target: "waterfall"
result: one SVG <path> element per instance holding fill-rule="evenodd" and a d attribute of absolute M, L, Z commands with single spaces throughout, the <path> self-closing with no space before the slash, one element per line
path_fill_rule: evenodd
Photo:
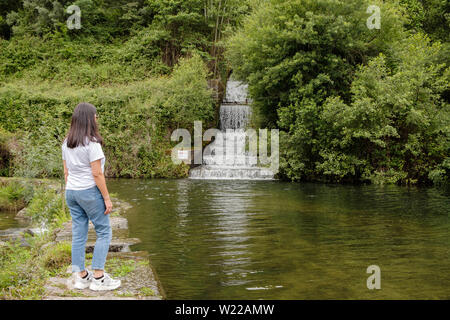
<path fill-rule="evenodd" d="M 250 120 L 251 114 L 251 110 L 250 106 L 246 105 L 234 105 L 222 104 L 220 108 L 220 128 L 223 132 L 227 129 L 245 129 L 248 124 Z"/>
<path fill-rule="evenodd" d="M 246 150 L 246 130 L 250 122 L 252 110 L 250 105 L 251 101 L 247 96 L 247 92 L 248 86 L 238 81 L 228 80 L 224 100 L 220 107 L 220 131 L 222 134 L 222 139 L 217 139 L 205 148 L 203 158 L 203 165 L 192 169 L 189 176 L 192 179 L 257 179 L 262 180 L 269 179 L 273 179 L 274 174 L 270 169 L 257 166 L 257 156 Z"/>

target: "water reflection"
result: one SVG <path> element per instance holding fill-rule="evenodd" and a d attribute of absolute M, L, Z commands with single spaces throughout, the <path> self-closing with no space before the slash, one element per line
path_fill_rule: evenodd
<path fill-rule="evenodd" d="M 251 198 L 248 193 L 245 182 L 239 185 L 239 189 L 227 188 L 212 188 L 209 201 L 211 216 L 212 216 L 211 239 L 215 243 L 211 247 L 214 251 L 213 256 L 215 259 L 214 264 L 221 268 L 221 273 L 225 275 L 221 282 L 221 286 L 244 285 L 250 281 L 245 279 L 247 273 L 251 271 L 248 267 L 251 263 L 251 259 L 248 251 L 249 229 L 249 215 L 251 214 L 248 209 L 250 205 Z"/>
<path fill-rule="evenodd" d="M 12 228 L 16 228 L 25 227 L 29 225 L 28 221 L 21 220 L 15 219 L 17 212 L 13 211 L 0 211 L 0 230 L 4 230 Z"/>

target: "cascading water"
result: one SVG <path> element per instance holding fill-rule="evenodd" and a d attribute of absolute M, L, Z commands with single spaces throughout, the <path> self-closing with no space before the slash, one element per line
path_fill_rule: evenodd
<path fill-rule="evenodd" d="M 220 107 L 220 127 L 222 139 L 216 137 L 215 141 L 206 147 L 202 165 L 191 170 L 189 178 L 194 179 L 254 179 L 258 180 L 273 179 L 274 174 L 270 169 L 257 166 L 257 159 L 256 155 L 246 151 L 246 135 L 245 130 L 249 123 L 252 112 L 251 108 L 249 104 L 251 101 L 247 97 L 247 85 L 238 81 L 228 80 L 226 88 L 226 94 L 223 102 Z"/>

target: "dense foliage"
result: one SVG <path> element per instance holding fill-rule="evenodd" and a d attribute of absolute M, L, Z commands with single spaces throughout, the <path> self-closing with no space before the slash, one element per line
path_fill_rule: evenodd
<path fill-rule="evenodd" d="M 445 169 L 450 169 L 448 160 L 449 114 L 445 104 L 440 95 L 448 85 L 447 79 L 449 73 L 443 74 L 444 65 L 433 64 L 440 48 L 438 44 L 431 45 L 429 40 L 421 35 L 417 35 L 402 42 L 390 58 L 381 54 L 359 69 L 352 84 L 352 102 L 346 105 L 340 97 L 328 98 L 320 118 L 329 127 L 324 139 L 324 148 L 319 152 L 323 160 L 316 168 L 319 172 L 341 178 L 348 176 L 359 176 L 363 179 L 382 180 L 380 181 L 415 183 L 429 179 L 442 183 L 446 175 Z"/>
<path fill-rule="evenodd" d="M 212 73 L 219 72 L 218 67 L 223 50 L 222 34 L 231 27 L 235 26 L 249 9 L 247 1 L 233 0 L 136 0 L 132 1 L 122 0 L 28 0 L 24 1 L 0 0 L 5 3 L 0 8 L 1 21 L 7 21 L 10 29 L 2 35 L 6 39 L 10 33 L 14 34 L 13 41 L 8 56 L 20 54 L 12 61 L 20 59 L 27 66 L 35 66 L 41 62 L 57 62 L 58 68 L 49 71 L 53 74 L 75 69 L 74 64 L 78 67 L 86 63 L 92 65 L 112 65 L 105 76 L 106 71 L 102 70 L 105 77 L 114 79 L 116 74 L 121 74 L 120 68 L 128 69 L 127 77 L 138 72 L 137 76 L 143 77 L 148 73 L 168 73 L 177 62 L 179 58 L 193 52 L 200 54 L 208 63 Z M 66 21 L 71 15 L 65 11 L 70 5 L 77 5 L 81 11 L 81 29 L 67 30 Z M 46 40 L 54 39 L 48 45 L 40 46 L 42 37 Z M 31 53 L 24 52 L 23 47 L 31 44 L 33 49 Z M 59 61 L 68 66 L 66 70 L 59 69 Z M 86 79 L 84 83 L 92 84 L 91 79 Z M 23 65 L 11 71 L 22 70 Z"/>
<path fill-rule="evenodd" d="M 49 276 L 61 275 L 65 273 L 71 261 L 71 242 L 61 241 L 56 244 L 52 242 L 55 235 L 54 231 L 59 229 L 62 224 L 70 219 L 70 215 L 64 201 L 64 195 L 60 186 L 54 181 L 39 179 L 7 178 L 0 178 L 0 210 L 2 200 L 9 200 L 11 208 L 16 210 L 26 206 L 22 219 L 28 219 L 33 227 L 45 227 L 47 232 L 31 234 L 25 232 L 20 238 L 0 243 L 0 300 L 20 299 L 24 300 L 35 299 L 41 299 L 45 292 L 44 285 Z"/>
<path fill-rule="evenodd" d="M 413 9 L 393 1 L 375 2 L 381 9 L 381 29 L 369 29 L 365 23 L 368 17 L 367 8 L 374 1 L 352 0 L 339 1 L 329 0 L 271 0 L 258 7 L 244 22 L 243 28 L 230 39 L 228 54 L 235 76 L 248 82 L 259 124 L 282 129 L 281 150 L 281 176 L 293 180 L 362 181 L 405 183 L 448 182 L 450 173 L 449 160 L 449 119 L 448 88 L 449 72 L 442 46 L 437 40 L 444 39 L 440 27 L 414 22 Z M 431 31 L 434 42 L 420 32 Z M 418 30 L 408 30 L 413 24 Z"/>
<path fill-rule="evenodd" d="M 99 111 L 101 131 L 106 143 L 104 148 L 107 159 L 107 175 L 118 177 L 182 177 L 187 175 L 187 166 L 174 166 L 169 155 L 173 143 L 169 140 L 171 131 L 178 127 L 192 129 L 194 120 L 203 120 L 206 126 L 214 125 L 215 105 L 206 80 L 226 74 L 227 70 L 222 61 L 223 45 L 221 41 L 223 33 L 237 24 L 241 16 L 249 10 L 246 2 L 236 1 L 138 0 L 134 1 L 114 0 L 28 0 L 24 1 L 0 0 L 0 175 L 12 175 L 34 177 L 49 177 L 62 175 L 60 145 L 67 131 L 73 109 L 79 102 L 87 101 L 95 105 Z M 81 29 L 68 29 L 66 21 L 70 15 L 66 10 L 72 4 L 79 6 L 81 13 Z"/>
<path fill-rule="evenodd" d="M 404 7 L 409 21 L 407 22 L 406 27 L 415 31 L 421 31 L 426 33 L 434 40 L 440 40 L 448 43 L 450 39 L 449 28 L 450 30 L 450 2 L 446 0 L 400 0 L 400 4 Z"/>
<path fill-rule="evenodd" d="M 12 166 L 15 175 L 33 177 L 48 177 L 61 175 L 61 150 L 60 145 L 67 131 L 74 106 L 81 101 L 88 101 L 96 105 L 99 116 L 100 130 L 105 140 L 105 154 L 108 160 L 107 171 L 109 176 L 138 177 L 168 177 L 185 176 L 187 168 L 183 166 L 175 166 L 171 163 L 169 138 L 171 130 L 177 127 L 192 128 L 194 119 L 212 120 L 214 111 L 210 92 L 206 87 L 206 69 L 198 55 L 188 59 L 182 60 L 170 77 L 152 79 L 127 85 L 118 85 L 110 87 L 77 89 L 49 84 L 43 84 L 32 87 L 26 83 L 18 82 L 4 85 L 0 90 L 0 125 L 5 129 L 16 134 L 16 139 L 20 143 L 12 143 L 10 150 L 14 155 Z"/>
<path fill-rule="evenodd" d="M 256 126 L 281 128 L 280 177 L 291 180 L 315 180 L 345 182 L 448 183 L 450 178 L 449 133 L 449 4 L 444 0 L 171 0 L 26 0 L 20 1 L 0 0 L 0 175 L 39 176 L 57 176 L 61 174 L 59 146 L 66 132 L 71 112 L 78 102 L 89 101 L 98 107 L 102 134 L 106 137 L 107 175 L 121 177 L 181 177 L 187 175 L 187 166 L 174 166 L 170 159 L 170 131 L 178 127 L 192 129 L 193 120 L 203 120 L 205 128 L 216 125 L 214 103 L 206 84 L 208 79 L 219 79 L 225 82 L 231 69 L 234 77 L 248 82 L 254 105 Z M 70 14 L 65 11 L 73 3 L 81 8 L 81 29 L 69 30 L 65 22 Z M 367 11 L 368 5 L 378 5 L 381 11 L 381 29 L 368 29 L 366 22 L 370 15 Z"/>

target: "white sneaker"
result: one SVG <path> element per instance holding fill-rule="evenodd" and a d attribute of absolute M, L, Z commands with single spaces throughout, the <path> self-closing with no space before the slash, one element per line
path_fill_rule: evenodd
<path fill-rule="evenodd" d="M 93 277 L 89 287 L 89 289 L 96 291 L 99 291 L 114 290 L 121 286 L 121 280 L 114 279 L 110 277 L 106 272 L 103 277 L 99 279 L 96 279 Z"/>
<path fill-rule="evenodd" d="M 95 278 L 93 278 L 93 273 L 90 271 L 86 269 L 87 273 L 88 273 L 87 277 L 84 278 L 80 277 L 79 273 L 77 272 L 75 276 L 74 288 L 79 289 L 85 289 L 89 287 L 91 283 L 91 280 Z"/>

